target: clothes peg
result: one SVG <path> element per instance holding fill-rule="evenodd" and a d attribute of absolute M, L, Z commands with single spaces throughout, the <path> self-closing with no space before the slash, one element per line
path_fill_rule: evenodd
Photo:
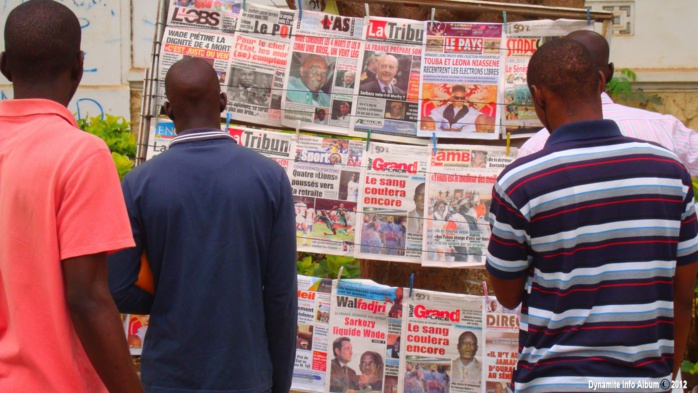
<path fill-rule="evenodd" d="M 434 132 L 432 133 L 433 151 L 433 155 L 436 155 L 437 149 L 437 140 L 436 133 Z"/>
<path fill-rule="evenodd" d="M 587 12 L 587 24 L 590 25 L 591 25 L 591 14 L 590 16 L 591 7 L 588 7 L 586 8 Z"/>
<path fill-rule="evenodd" d="M 371 136 L 372 131 L 370 128 L 367 133 L 366 144 L 366 151 L 370 150 L 369 149 L 369 147 Z"/>
<path fill-rule="evenodd" d="M 414 274 L 413 272 L 410 276 L 410 282 L 409 297 L 412 298 L 413 289 L 414 285 Z"/>
<path fill-rule="evenodd" d="M 229 111 L 226 116 L 225 131 L 227 133 L 229 133 L 229 129 L 231 118 L 231 114 Z"/>
<path fill-rule="evenodd" d="M 246 8 L 246 0 L 242 0 L 242 4 L 241 6 L 244 11 Z"/>
<path fill-rule="evenodd" d="M 503 27 L 504 32 L 507 32 L 507 16 L 506 11 L 502 11 Z"/>
<path fill-rule="evenodd" d="M 298 17 L 299 21 L 302 20 L 302 14 L 303 10 L 302 5 L 302 0 L 295 0 L 297 1 L 298 9 Z"/>
<path fill-rule="evenodd" d="M 341 279 L 342 274 L 343 272 L 344 266 L 340 266 L 338 273 L 338 278 L 337 276 L 338 284 Z"/>
<path fill-rule="evenodd" d="M 369 12 L 369 7 L 368 3 L 365 3 L 365 16 L 369 16 L 370 15 Z"/>
<path fill-rule="evenodd" d="M 297 120 L 297 122 L 295 130 L 295 134 L 296 142 L 299 138 L 300 132 L 300 120 Z"/>
<path fill-rule="evenodd" d="M 511 132 L 507 132 L 506 142 L 506 146 L 505 155 L 508 156 L 509 156 L 510 152 L 511 136 Z"/>
<path fill-rule="evenodd" d="M 435 8 L 431 8 L 431 22 L 434 23 L 435 13 Z"/>

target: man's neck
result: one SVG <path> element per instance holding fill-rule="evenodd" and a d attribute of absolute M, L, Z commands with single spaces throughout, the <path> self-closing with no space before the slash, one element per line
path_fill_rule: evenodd
<path fill-rule="evenodd" d="M 461 363 L 462 366 L 467 367 L 471 364 L 472 364 L 475 359 L 474 358 L 469 360 L 461 357 L 459 359 Z"/>

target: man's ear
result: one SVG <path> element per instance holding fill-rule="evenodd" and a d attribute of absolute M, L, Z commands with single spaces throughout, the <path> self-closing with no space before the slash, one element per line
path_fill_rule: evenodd
<path fill-rule="evenodd" d="M 74 81 L 76 81 L 76 84 L 79 85 L 83 76 L 84 70 L 84 52 L 80 51 L 71 70 L 71 76 Z"/>
<path fill-rule="evenodd" d="M 605 76 L 606 77 L 605 82 L 608 83 L 613 77 L 615 71 L 615 67 L 613 62 L 610 62 L 607 67 L 607 72 Z"/>
<path fill-rule="evenodd" d="M 539 107 L 540 109 L 545 110 L 546 105 L 545 101 L 545 97 L 541 89 L 534 85 L 531 85 L 529 89 L 530 90 L 532 99 L 535 105 Z"/>
<path fill-rule="evenodd" d="M 225 92 L 221 92 L 220 95 L 220 104 L 219 108 L 221 113 L 226 109 L 227 103 L 227 95 Z"/>
<path fill-rule="evenodd" d="M 599 71 L 600 80 L 599 82 L 599 86 L 598 91 L 599 89 L 599 95 L 604 92 L 605 92 L 607 83 L 606 76 L 603 72 Z"/>
<path fill-rule="evenodd" d="M 170 102 L 168 101 L 166 101 L 163 106 L 163 109 L 166 115 L 173 121 L 175 121 L 175 119 Z"/>
<path fill-rule="evenodd" d="M 0 71 L 4 77 L 5 76 L 11 83 L 12 81 L 12 77 L 11 72 L 7 63 L 7 59 L 6 52 L 3 51 L 0 55 Z"/>

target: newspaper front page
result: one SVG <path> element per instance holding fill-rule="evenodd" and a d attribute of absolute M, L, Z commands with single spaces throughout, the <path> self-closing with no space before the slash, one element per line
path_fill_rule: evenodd
<path fill-rule="evenodd" d="M 359 180 L 361 176 L 361 165 L 364 152 L 363 142 L 337 138 L 328 138 L 300 135 L 295 150 L 292 168 L 288 172 L 293 191 L 296 210 L 297 238 L 297 250 L 325 254 L 352 256 L 354 252 L 355 226 L 359 193 Z"/>
<path fill-rule="evenodd" d="M 281 126 L 281 101 L 286 73 L 287 59 L 291 44 L 295 15 L 295 11 L 283 10 L 249 3 L 241 10 L 236 33 L 233 40 L 232 57 L 225 88 L 228 98 L 227 111 L 234 120 L 242 121 L 271 126 Z"/>
<path fill-rule="evenodd" d="M 150 127 L 147 147 L 146 152 L 146 160 L 149 160 L 155 156 L 160 154 L 168 149 L 171 142 L 176 135 L 173 121 L 161 119 L 155 118 Z"/>
<path fill-rule="evenodd" d="M 506 309 L 492 296 L 485 297 L 486 316 L 485 345 L 487 350 L 485 358 L 486 392 L 497 392 L 499 386 L 502 392 L 510 392 L 509 388 L 518 357 L 518 345 L 519 329 L 520 307 L 514 310 Z"/>
<path fill-rule="evenodd" d="M 122 316 L 124 325 L 124 329 L 127 339 L 129 350 L 131 355 L 139 356 L 141 355 L 149 322 L 149 315 L 123 314 Z"/>
<path fill-rule="evenodd" d="M 420 93 L 421 101 L 419 130 L 418 135 L 448 138 L 498 139 L 500 134 L 498 97 L 503 58 L 501 48 L 503 26 L 498 24 L 426 21 L 427 27 L 424 39 L 425 53 L 422 60 Z"/>
<path fill-rule="evenodd" d="M 425 214 L 426 218 L 423 247 L 426 252 L 423 261 L 423 266 L 456 267 L 484 266 L 486 249 L 490 236 L 489 217 L 492 189 L 497 177 L 506 166 L 515 160 L 517 152 L 513 147 L 507 156 L 506 148 L 480 145 L 438 145 L 436 153 L 430 156 L 427 177 Z"/>
<path fill-rule="evenodd" d="M 411 299 L 408 295 L 404 301 L 401 350 L 400 361 L 399 391 L 407 393 L 424 392 L 453 393 L 484 392 L 484 361 L 486 349 L 483 321 L 483 298 L 479 296 L 452 294 L 414 289 Z"/>
<path fill-rule="evenodd" d="M 172 27 L 181 27 L 190 28 L 198 30 L 214 30 L 222 33 L 233 34 L 235 30 L 242 0 L 169 0 L 168 14 L 166 24 Z"/>
<path fill-rule="evenodd" d="M 385 384 L 393 387 L 399 366 L 392 357 L 394 348 L 389 348 L 390 337 L 400 331 L 400 319 L 388 317 L 394 309 L 397 291 L 403 289 L 385 286 L 363 280 L 333 280 L 330 323 L 330 330 L 328 338 L 328 354 L 325 392 L 335 392 L 344 393 L 350 390 L 374 393 L 383 393 Z M 385 363 L 390 349 L 391 363 Z"/>
<path fill-rule="evenodd" d="M 502 123 L 506 131 L 511 133 L 512 138 L 530 137 L 543 127 L 536 115 L 531 96 L 527 83 L 527 69 L 531 57 L 539 47 L 549 40 L 564 36 L 575 30 L 590 29 L 594 27 L 583 20 L 544 20 L 517 22 L 507 25 L 504 69 L 504 106 Z"/>
<path fill-rule="evenodd" d="M 304 11 L 302 19 L 297 20 L 297 26 L 292 43 L 292 50 L 288 54 L 288 66 L 284 89 L 282 125 L 331 133 L 347 135 L 349 130 L 360 45 L 363 31 L 363 18 L 354 18 L 309 11 Z"/>
<path fill-rule="evenodd" d="M 292 384 L 292 389 L 307 392 L 323 392 L 326 384 L 327 353 L 332 283 L 331 280 L 298 275 L 298 328 L 296 348 L 296 356 Z"/>
<path fill-rule="evenodd" d="M 373 17 L 367 17 L 359 60 L 360 70 L 354 90 L 354 100 L 352 110 L 352 136 L 365 136 L 370 129 L 372 138 L 416 144 L 427 143 L 416 138 L 419 106 L 419 86 L 424 28 L 423 22 L 404 19 Z"/>
<path fill-rule="evenodd" d="M 230 66 L 233 35 L 223 34 L 212 31 L 202 31 L 186 28 L 166 27 L 164 32 L 161 52 L 159 60 L 158 90 L 158 105 L 163 105 L 166 100 L 165 78 L 171 66 L 178 61 L 186 57 L 200 58 L 210 64 L 216 72 L 221 84 L 225 84 L 228 79 L 227 72 Z"/>
<path fill-rule="evenodd" d="M 228 130 L 229 134 L 237 141 L 239 145 L 249 148 L 275 161 L 287 171 L 294 159 L 296 142 L 293 134 L 274 131 L 263 130 L 232 126 Z"/>
<path fill-rule="evenodd" d="M 390 144 L 384 143 L 371 143 L 366 158 L 360 184 L 359 212 L 356 226 L 357 246 L 355 257 L 359 258 L 418 263 L 422 260 L 422 233 L 418 228 L 424 221 L 418 205 L 423 202 L 425 173 L 428 157 L 428 147 Z"/>

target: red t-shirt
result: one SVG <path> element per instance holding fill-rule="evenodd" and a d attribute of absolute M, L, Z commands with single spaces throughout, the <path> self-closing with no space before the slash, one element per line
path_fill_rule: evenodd
<path fill-rule="evenodd" d="M 71 113 L 58 103 L 47 100 L 29 99 L 0 101 L 0 392 L 50 392 L 93 393 L 106 391 L 85 353 L 73 326 L 65 299 L 61 260 L 73 257 L 117 250 L 134 246 L 123 197 L 114 163 L 104 141 L 79 130 Z"/>

